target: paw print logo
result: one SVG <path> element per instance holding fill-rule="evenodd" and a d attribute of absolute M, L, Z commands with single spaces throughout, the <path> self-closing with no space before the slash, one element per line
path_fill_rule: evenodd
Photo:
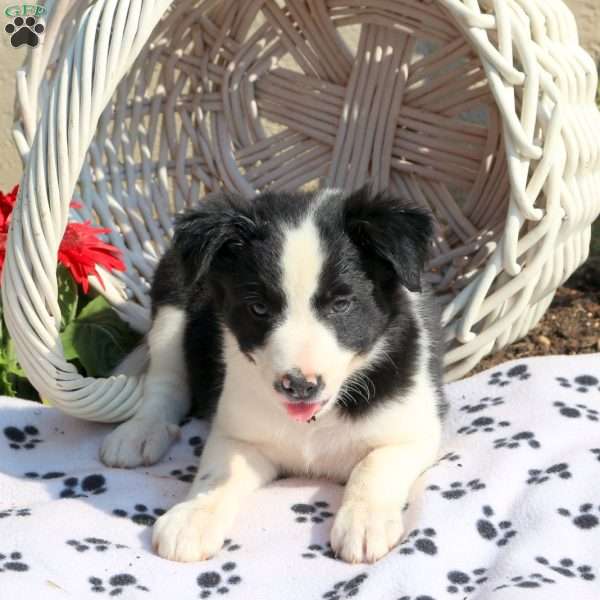
<path fill-rule="evenodd" d="M 315 558 L 320 555 L 324 557 L 334 559 L 335 557 L 335 553 L 331 547 L 329 541 L 326 545 L 313 544 L 309 545 L 306 552 L 301 555 L 304 558 L 310 559 Z"/>
<path fill-rule="evenodd" d="M 446 588 L 449 593 L 453 594 L 457 593 L 468 594 L 476 590 L 478 586 L 486 582 L 488 578 L 485 576 L 486 570 L 485 568 L 479 568 L 472 571 L 471 574 L 458 570 L 454 570 L 447 573 L 447 578 L 450 583 L 450 585 Z"/>
<path fill-rule="evenodd" d="M 439 491 L 442 497 L 449 500 L 459 499 L 466 495 L 469 492 L 477 491 L 486 488 L 485 484 L 478 479 L 474 479 L 464 484 L 459 481 L 452 482 L 448 489 L 442 490 L 438 485 L 429 485 L 426 489 L 430 491 Z"/>
<path fill-rule="evenodd" d="M 25 44 L 33 48 L 38 45 L 40 37 L 44 32 L 45 28 L 43 24 L 39 22 L 35 17 L 29 16 L 25 18 L 18 16 L 13 19 L 12 23 L 8 23 L 5 27 L 5 32 L 11 36 L 10 39 L 11 45 L 15 48 L 19 47 Z"/>
<path fill-rule="evenodd" d="M 600 392 L 600 382 L 595 376 L 589 375 L 580 375 L 575 377 L 573 381 L 563 377 L 558 377 L 554 378 L 559 382 L 559 386 L 566 388 L 573 388 L 580 393 L 587 393 L 595 388 Z"/>
<path fill-rule="evenodd" d="M 236 563 L 232 562 L 226 562 L 221 567 L 221 571 L 207 571 L 200 574 L 197 578 L 197 583 L 201 590 L 198 598 L 205 599 L 211 597 L 213 593 L 226 594 L 231 590 L 228 586 L 238 585 L 243 580 L 240 576 L 235 574 L 237 567 Z"/>
<path fill-rule="evenodd" d="M 599 414 L 598 410 L 589 408 L 585 405 L 580 403 L 571 406 L 561 401 L 557 401 L 552 404 L 559 409 L 559 413 L 564 416 L 570 418 L 580 418 L 585 416 L 589 421 L 599 422 Z"/>
<path fill-rule="evenodd" d="M 528 484 L 540 484 L 549 480 L 552 476 L 556 476 L 562 479 L 568 479 L 572 477 L 571 473 L 568 469 L 568 463 L 557 463 L 544 470 L 540 469 L 531 469 L 528 471 L 530 478 L 525 482 Z"/>
<path fill-rule="evenodd" d="M 503 387 L 508 385 L 512 382 L 518 380 L 523 381 L 528 379 L 532 376 L 528 371 L 528 366 L 525 364 L 520 364 L 512 367 L 507 371 L 505 376 L 501 371 L 493 372 L 488 382 L 488 385 L 496 385 Z"/>
<path fill-rule="evenodd" d="M 474 413 L 479 412 L 488 408 L 504 404 L 504 401 L 502 397 L 484 397 L 476 404 L 467 404 L 463 405 L 460 409 L 461 411 L 466 412 L 470 414 Z"/>
<path fill-rule="evenodd" d="M 321 523 L 326 519 L 332 517 L 333 513 L 325 509 L 329 507 L 328 503 L 324 501 L 318 501 L 313 504 L 309 504 L 299 503 L 292 506 L 291 510 L 298 515 L 295 519 L 296 522 L 301 523 L 309 520 L 314 523 Z"/>
<path fill-rule="evenodd" d="M 508 583 L 495 587 L 494 591 L 510 587 L 527 588 L 539 588 L 546 584 L 554 584 L 555 580 L 545 577 L 538 573 L 534 573 L 527 576 L 516 576 L 511 578 Z"/>
<path fill-rule="evenodd" d="M 81 541 L 72 539 L 66 541 L 66 544 L 72 547 L 77 551 L 82 553 L 90 549 L 92 549 L 98 552 L 104 552 L 112 547 L 119 549 L 128 548 L 128 546 L 121 544 L 115 544 L 105 539 L 93 537 L 88 537 Z"/>
<path fill-rule="evenodd" d="M 103 592 L 108 591 L 109 595 L 114 596 L 121 595 L 125 589 L 135 589 L 147 592 L 150 590 L 147 587 L 140 585 L 135 577 L 130 574 L 125 573 L 112 576 L 109 578 L 106 585 L 101 578 L 93 576 L 88 578 L 88 580 L 91 585 L 91 591 L 98 592 Z"/>
<path fill-rule="evenodd" d="M 10 517 L 22 517 L 31 516 L 31 508 L 19 508 L 21 509 L 14 508 L 10 508 L 12 509 L 7 509 L 0 511 L 0 519 Z"/>
<path fill-rule="evenodd" d="M 415 552 L 419 552 L 431 556 L 437 555 L 438 548 L 434 540 L 437 534 L 435 530 L 431 528 L 426 528 L 422 530 L 418 529 L 413 530 L 400 545 L 399 553 L 407 555 L 414 554 Z"/>
<path fill-rule="evenodd" d="M 134 511 L 131 515 L 126 511 L 122 509 L 113 509 L 113 515 L 124 518 L 128 518 L 135 523 L 142 526 L 152 526 L 156 522 L 157 518 L 166 513 L 165 509 L 159 508 L 155 508 L 151 511 L 145 504 L 136 504 L 134 507 Z"/>
<path fill-rule="evenodd" d="M 577 566 L 573 559 L 567 558 L 563 558 L 556 565 L 552 565 L 549 560 L 539 555 L 535 560 L 540 564 L 566 577 L 573 578 L 578 577 L 586 581 L 591 581 L 595 580 L 595 575 L 591 566 L 586 564 L 582 564 Z"/>
<path fill-rule="evenodd" d="M 534 449 L 538 449 L 542 446 L 535 438 L 534 432 L 524 431 L 516 434 L 509 438 L 499 438 L 494 441 L 494 448 L 497 449 L 503 448 L 514 449 L 521 447 L 521 445 L 527 445 Z"/>
<path fill-rule="evenodd" d="M 368 577 L 367 573 L 362 573 L 349 580 L 340 581 L 335 584 L 332 589 L 324 593 L 321 597 L 327 600 L 342 600 L 356 596 L 359 592 L 361 586 Z"/>
<path fill-rule="evenodd" d="M 581 529 L 591 529 L 596 527 L 600 522 L 598 517 L 595 513 L 596 511 L 591 503 L 581 504 L 578 510 L 580 512 L 574 516 L 568 509 L 560 508 L 557 511 L 560 515 L 571 518 L 572 517 L 572 523 Z M 598 507 L 598 512 L 600 512 L 600 507 Z"/>
<path fill-rule="evenodd" d="M 5 571 L 20 572 L 24 572 L 29 570 L 29 566 L 21 561 L 23 555 L 19 552 L 14 551 L 7 556 L 1 553 L 0 554 L 0 573 Z"/>
<path fill-rule="evenodd" d="M 191 465 L 183 469 L 176 469 L 170 472 L 171 476 L 176 478 L 180 481 L 187 482 L 192 482 L 197 472 L 197 466 Z"/>
<path fill-rule="evenodd" d="M 494 511 L 489 505 L 482 507 L 482 512 L 485 518 L 479 519 L 476 524 L 477 530 L 481 537 L 489 541 L 495 542 L 499 546 L 504 546 L 518 533 L 512 527 L 512 522 L 507 520 L 502 520 L 495 525 L 491 520 L 494 515 Z"/>
<path fill-rule="evenodd" d="M 483 416 L 475 419 L 468 425 L 461 427 L 458 431 L 459 434 L 463 433 L 469 435 L 478 432 L 494 432 L 498 428 L 510 426 L 510 422 L 506 421 L 502 421 L 496 422 L 492 417 L 483 417 Z"/>
<path fill-rule="evenodd" d="M 29 450 L 34 449 L 42 440 L 38 437 L 40 434 L 39 430 L 34 425 L 27 425 L 22 429 L 12 426 L 4 428 L 3 432 L 9 443 L 9 448 L 16 450 L 24 449 Z"/>
<path fill-rule="evenodd" d="M 60 498 L 78 498 L 87 497 L 91 495 L 97 495 L 107 492 L 105 476 L 98 474 L 92 474 L 81 479 L 74 477 L 68 477 L 63 482 L 64 488 L 60 493 Z"/>
<path fill-rule="evenodd" d="M 199 436 L 194 436 L 188 439 L 188 444 L 192 447 L 194 456 L 200 457 L 203 451 L 204 443 L 203 439 Z"/>

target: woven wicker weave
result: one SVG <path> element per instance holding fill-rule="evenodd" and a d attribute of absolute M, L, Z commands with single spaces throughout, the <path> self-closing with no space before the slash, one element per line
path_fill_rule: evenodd
<path fill-rule="evenodd" d="M 109 240 L 125 252 L 127 274 L 103 275 L 107 287 L 102 291 L 125 319 L 142 332 L 149 328 L 149 281 L 172 232 L 172 214 L 223 188 L 252 196 L 257 190 L 326 184 L 350 190 L 370 178 L 375 186 L 410 196 L 434 211 L 440 224 L 427 274 L 442 300 L 448 349 L 445 360 L 447 379 L 459 378 L 485 355 L 524 335 L 542 317 L 558 286 L 587 257 L 591 224 L 600 210 L 600 117 L 594 103 L 598 77 L 592 59 L 579 47 L 574 19 L 560 0 L 183 0 L 99 0 L 95 2 L 59 0 L 54 4 L 42 46 L 32 51 L 26 71 L 19 72 L 16 141 L 25 161 L 25 172 L 10 234 L 2 290 L 7 323 L 24 369 L 41 394 L 72 415 L 102 421 L 120 421 L 132 415 L 141 401 L 143 377 L 82 378 L 64 358 L 58 334 L 60 319 L 55 275 L 57 248 L 70 214 L 69 203 L 74 196 L 84 204 L 71 218 L 90 219 L 114 230 Z"/>

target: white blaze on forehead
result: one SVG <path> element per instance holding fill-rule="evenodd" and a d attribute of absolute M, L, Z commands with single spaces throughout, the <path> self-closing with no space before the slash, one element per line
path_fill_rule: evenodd
<path fill-rule="evenodd" d="M 269 352 L 276 374 L 280 375 L 293 368 L 298 368 L 306 375 L 322 375 L 325 383 L 337 383 L 353 354 L 340 346 L 333 330 L 320 320 L 313 305 L 314 298 L 319 286 L 319 282 L 326 256 L 314 218 L 314 213 L 310 213 L 300 225 L 284 230 L 284 237 L 280 265 L 282 275 L 281 286 L 285 295 L 286 305 L 282 323 L 274 329 L 269 342 Z"/>

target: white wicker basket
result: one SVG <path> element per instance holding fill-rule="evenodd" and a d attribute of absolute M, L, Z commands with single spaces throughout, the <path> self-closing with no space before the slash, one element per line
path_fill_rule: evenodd
<path fill-rule="evenodd" d="M 558 287 L 588 255 L 591 223 L 600 211 L 600 116 L 594 103 L 598 77 L 592 60 L 579 46 L 574 19 L 561 0 L 102 0 L 96 2 L 59 0 L 53 3 L 43 45 L 31 52 L 27 68 L 18 75 L 18 117 L 15 139 L 26 164 L 10 234 L 2 290 L 6 320 L 23 367 L 39 392 L 67 412 L 85 419 L 116 422 L 132 415 L 141 401 L 143 377 L 83 378 L 64 358 L 59 338 L 60 315 L 55 277 L 57 248 L 69 217 L 69 203 L 74 196 L 84 204 L 74 217 L 88 218 L 114 230 L 109 240 L 123 250 L 128 268 L 126 274 L 104 275 L 106 296 L 126 320 L 141 332 L 150 327 L 148 290 L 154 267 L 172 232 L 172 214 L 223 188 L 250 195 L 265 188 L 294 188 L 318 183 L 353 189 L 370 177 L 375 186 L 410 196 L 433 210 L 440 223 L 428 275 L 445 306 L 444 320 L 448 349 L 445 361 L 447 379 L 459 378 L 485 355 L 524 335 L 542 316 Z"/>

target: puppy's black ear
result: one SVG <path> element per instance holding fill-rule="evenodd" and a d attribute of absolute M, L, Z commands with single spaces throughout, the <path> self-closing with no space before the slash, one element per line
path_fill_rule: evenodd
<path fill-rule="evenodd" d="M 173 246 L 182 261 L 188 282 L 193 282 L 206 275 L 217 258 L 232 258 L 255 235 L 256 225 L 252 217 L 251 202 L 240 197 L 231 195 L 223 195 L 204 202 L 197 208 L 188 211 L 176 217 Z"/>
<path fill-rule="evenodd" d="M 430 212 L 407 201 L 384 193 L 374 193 L 366 186 L 351 194 L 345 201 L 344 216 L 346 231 L 354 243 L 366 254 L 384 261 L 391 267 L 401 284 L 411 291 L 421 291 L 421 277 L 429 249 L 429 244 L 433 234 L 433 218 Z"/>

